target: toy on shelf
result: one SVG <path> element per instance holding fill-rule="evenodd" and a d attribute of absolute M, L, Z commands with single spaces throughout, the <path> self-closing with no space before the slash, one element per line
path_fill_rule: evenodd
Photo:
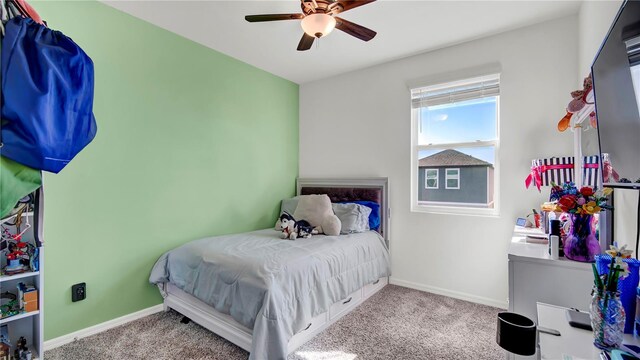
<path fill-rule="evenodd" d="M 10 242 L 8 246 L 8 253 L 6 254 L 7 264 L 3 272 L 8 275 L 12 275 L 27 271 L 29 269 L 28 264 L 30 263 L 30 259 L 28 253 L 27 254 L 28 248 L 27 243 L 19 242 Z"/>
<path fill-rule="evenodd" d="M 29 215 L 24 212 L 29 208 L 25 205 L 20 211 L 15 214 L 15 218 L 11 224 L 8 220 L 2 224 L 2 229 L 0 232 L 0 250 L 2 250 L 6 260 L 6 266 L 2 269 L 2 273 L 6 275 L 13 275 L 28 271 L 37 271 L 39 266 L 38 256 L 39 252 L 33 244 L 27 241 L 23 241 L 23 236 L 31 226 L 29 219 Z M 7 226 L 15 227 L 13 234 Z M 23 225 L 23 216 L 25 220 Z"/>
<path fill-rule="evenodd" d="M 20 309 L 24 312 L 32 312 L 38 310 L 38 290 L 32 285 L 27 285 L 21 282 L 17 285 L 18 291 L 18 296 Z"/>
<path fill-rule="evenodd" d="M 5 254 L 7 264 L 3 271 L 3 275 L 13 275 L 29 271 L 37 271 L 39 266 L 38 253 L 37 248 L 32 244 L 25 242 L 9 240 Z"/>
<path fill-rule="evenodd" d="M 26 340 L 24 337 L 20 337 L 17 343 L 16 349 L 14 353 L 14 359 L 19 360 L 32 360 L 32 354 L 30 350 L 28 349 Z"/>
<path fill-rule="evenodd" d="M 16 315 L 20 313 L 20 309 L 19 302 L 16 295 L 8 291 L 0 294 L 0 318 L 4 318 Z"/>

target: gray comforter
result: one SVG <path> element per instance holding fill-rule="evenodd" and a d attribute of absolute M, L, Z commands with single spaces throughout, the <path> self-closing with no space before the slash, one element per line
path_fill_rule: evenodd
<path fill-rule="evenodd" d="M 314 236 L 308 239 L 284 240 L 279 238 L 280 233 L 272 229 L 207 238 L 190 242 L 162 255 L 152 269 L 150 282 L 156 284 L 170 282 L 221 312 L 229 314 L 238 322 L 253 330 L 253 339 L 250 359 L 286 359 L 288 341 L 295 334 L 306 327 L 312 317 L 327 311 L 332 304 L 347 297 L 351 293 L 381 277 L 390 275 L 389 256 L 383 239 L 378 233 L 371 231 L 355 234 L 335 236 Z"/>

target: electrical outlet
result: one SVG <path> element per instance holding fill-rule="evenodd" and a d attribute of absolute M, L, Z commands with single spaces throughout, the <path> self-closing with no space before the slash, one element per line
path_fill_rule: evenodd
<path fill-rule="evenodd" d="M 86 283 L 80 283 L 72 286 L 72 302 L 75 302 L 83 300 L 86 298 Z"/>

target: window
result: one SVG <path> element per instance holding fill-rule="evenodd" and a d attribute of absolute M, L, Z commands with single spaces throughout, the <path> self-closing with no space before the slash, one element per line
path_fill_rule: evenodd
<path fill-rule="evenodd" d="M 412 181 L 412 211 L 497 215 L 497 191 L 498 167 L 500 78 L 498 74 L 411 89 L 412 123 Z M 444 182 L 444 186 L 438 186 L 440 181 Z"/>
<path fill-rule="evenodd" d="M 438 181 L 439 173 L 438 169 L 425 169 L 425 189 L 438 189 Z"/>
<path fill-rule="evenodd" d="M 460 189 L 460 169 L 446 169 L 446 179 L 445 177 L 446 185 L 446 189 Z"/>

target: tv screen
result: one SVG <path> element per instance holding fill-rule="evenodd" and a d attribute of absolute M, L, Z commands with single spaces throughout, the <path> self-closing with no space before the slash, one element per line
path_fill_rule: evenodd
<path fill-rule="evenodd" d="M 600 152 L 609 155 L 609 162 L 619 177 L 609 176 L 614 174 L 608 168 L 603 168 L 604 186 L 623 188 L 640 188 L 640 1 L 626 1 L 622 6 L 613 24 L 592 65 L 593 87 L 594 91 Z"/>

